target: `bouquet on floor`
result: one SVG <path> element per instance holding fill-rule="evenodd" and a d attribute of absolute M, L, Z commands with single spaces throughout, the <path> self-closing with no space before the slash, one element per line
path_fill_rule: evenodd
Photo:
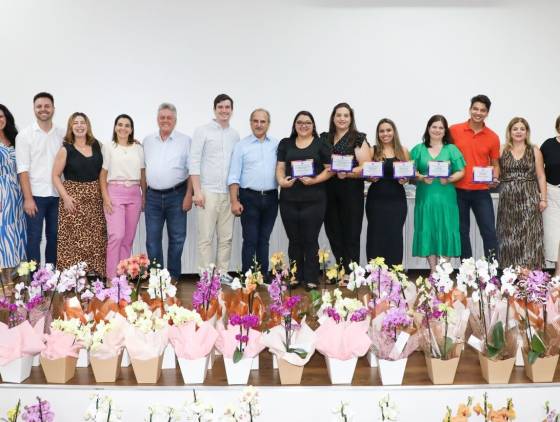
<path fill-rule="evenodd" d="M 178 358 L 192 360 L 201 358 L 207 356 L 211 351 L 218 337 L 218 333 L 211 321 L 203 321 L 199 313 L 193 310 L 192 311 L 175 304 L 168 307 L 167 312 L 164 316 L 171 326 L 169 328 L 169 340 L 173 347 Z"/>
<path fill-rule="evenodd" d="M 416 305 L 415 322 L 418 329 L 420 344 L 426 356 L 437 359 L 446 360 L 459 357 L 465 340 L 465 333 L 469 320 L 470 311 L 466 306 L 465 295 L 459 293 L 450 278 L 453 269 L 448 262 L 442 262 L 437 265 L 434 274 L 428 278 L 419 277 L 416 282 L 418 292 Z"/>
<path fill-rule="evenodd" d="M 83 417 L 83 422 L 122 422 L 122 410 L 117 407 L 110 396 L 103 396 L 96 394 L 91 397 L 90 403 L 86 410 L 86 412 Z"/>
<path fill-rule="evenodd" d="M 236 404 L 227 406 L 222 417 L 221 421 L 226 422 L 253 422 L 257 420 L 257 417 L 261 415 L 261 411 L 259 403 L 259 394 L 257 389 L 253 386 L 249 386 L 244 388 L 241 396 Z"/>
<path fill-rule="evenodd" d="M 125 345 L 129 354 L 132 359 L 143 360 L 158 358 L 162 355 L 164 350 L 168 343 L 169 326 L 167 320 L 162 317 L 159 309 L 152 311 L 147 303 L 140 301 L 132 302 L 132 303 L 125 308 L 128 323 L 125 332 Z"/>
<path fill-rule="evenodd" d="M 553 282 L 549 274 L 541 270 L 525 271 L 519 271 L 516 287 L 514 307 L 516 316 L 519 322 L 521 333 L 523 353 L 527 355 L 528 363 L 533 364 L 540 358 L 558 355 L 560 350 L 560 315 L 558 311 L 558 292 L 557 283 Z"/>
<path fill-rule="evenodd" d="M 139 254 L 124 260 L 120 261 L 117 267 L 117 276 L 125 276 L 129 282 L 135 286 L 132 295 L 132 301 L 138 300 L 141 283 L 148 278 L 148 271 L 150 266 L 150 262 L 146 254 Z"/>
<path fill-rule="evenodd" d="M 302 304 L 301 295 L 287 295 L 288 288 L 283 280 L 282 273 L 277 273 L 268 288 L 271 301 L 269 307 L 271 327 L 261 338 L 261 343 L 268 347 L 277 358 L 282 359 L 294 365 L 303 366 L 309 361 L 315 350 L 315 334 L 307 324 L 305 320 L 304 311 L 299 307 Z"/>
<path fill-rule="evenodd" d="M 498 262 L 494 259 L 489 260 L 482 258 L 476 261 L 472 258 L 462 260 L 457 277 L 457 287 L 464 292 L 471 291 L 471 296 L 467 302 L 470 313 L 470 324 L 473 333 L 467 342 L 478 351 L 491 360 L 502 360 L 515 357 L 517 349 L 517 340 L 518 330 L 514 315 L 510 310 L 510 302 L 514 297 L 516 290 L 517 273 L 509 267 L 505 269 L 500 279 L 497 275 Z"/>
<path fill-rule="evenodd" d="M 211 264 L 210 266 L 202 271 L 200 279 L 197 283 L 196 288 L 192 297 L 192 306 L 201 316 L 203 320 L 207 321 L 209 320 L 214 322 L 221 318 L 222 314 L 219 300 L 221 291 L 221 274 L 214 264 Z"/>
<path fill-rule="evenodd" d="M 315 348 L 325 356 L 341 360 L 347 360 L 365 355 L 371 346 L 371 341 L 367 333 L 370 321 L 369 311 L 359 299 L 344 297 L 338 288 L 331 293 L 327 290 L 322 296 L 322 305 L 318 312 L 320 325 L 315 332 L 316 336 Z"/>

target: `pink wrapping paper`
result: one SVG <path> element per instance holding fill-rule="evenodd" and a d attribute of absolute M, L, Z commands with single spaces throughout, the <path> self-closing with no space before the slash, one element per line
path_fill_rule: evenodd
<path fill-rule="evenodd" d="M 367 334 L 369 323 L 369 319 L 357 322 L 343 321 L 337 324 L 331 317 L 324 321 L 315 332 L 317 339 L 315 345 L 316 349 L 325 356 L 342 360 L 346 360 L 365 355 L 371 346 L 371 340 Z"/>
<path fill-rule="evenodd" d="M 240 333 L 239 326 L 228 326 L 227 329 L 223 327 L 223 324 L 219 323 L 217 329 L 219 334 L 215 344 L 217 349 L 222 353 L 224 357 L 231 359 L 233 356 L 235 349 L 239 346 L 239 341 L 234 338 Z M 250 328 L 248 337 L 250 338 L 244 348 L 244 357 L 252 358 L 259 354 L 265 347 L 260 341 L 261 333 Z M 246 330 L 243 330 L 245 335 Z"/>
<path fill-rule="evenodd" d="M 124 347 L 125 341 L 125 332 L 127 325 L 127 321 L 121 314 L 112 314 L 110 318 L 118 323 L 114 328 L 106 333 L 103 339 L 101 346 L 90 350 L 90 356 L 99 359 L 110 359 L 118 355 Z"/>
<path fill-rule="evenodd" d="M 268 333 L 262 334 L 260 341 L 264 345 L 270 349 L 271 353 L 284 360 L 296 366 L 303 366 L 310 360 L 315 351 L 316 336 L 314 331 L 303 321 L 300 328 L 295 331 L 291 339 L 291 346 L 304 349 L 308 355 L 304 358 L 299 357 L 296 353 L 288 353 L 285 347 L 286 337 L 284 325 L 277 325 L 270 329 Z"/>
<path fill-rule="evenodd" d="M 32 327 L 30 323 L 26 321 L 13 328 L 9 328 L 6 324 L 0 322 L 0 366 L 4 366 L 19 358 L 26 356 L 33 356 L 43 351 L 45 346 L 42 340 L 45 320 L 42 318 L 36 322 L 35 327 Z"/>
<path fill-rule="evenodd" d="M 218 337 L 218 332 L 214 327 L 212 321 L 205 321 L 197 330 L 196 323 L 192 321 L 178 326 L 171 326 L 169 329 L 169 340 L 173 347 L 178 358 L 187 359 L 191 360 L 200 358 L 208 355 L 212 349 Z"/>
<path fill-rule="evenodd" d="M 83 346 L 73 335 L 57 330 L 51 330 L 51 334 L 44 334 L 44 338 L 46 342 L 46 348 L 41 352 L 41 356 L 47 359 L 51 360 L 69 357 L 78 357 L 78 352 Z"/>
<path fill-rule="evenodd" d="M 167 326 L 158 331 L 145 333 L 128 323 L 125 336 L 125 346 L 130 357 L 134 359 L 145 360 L 156 358 L 162 355 L 169 342 L 169 332 Z"/>

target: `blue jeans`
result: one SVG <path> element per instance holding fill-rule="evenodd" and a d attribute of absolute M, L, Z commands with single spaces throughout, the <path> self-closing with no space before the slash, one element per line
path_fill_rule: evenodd
<path fill-rule="evenodd" d="M 470 241 L 470 210 L 472 209 L 483 241 L 484 253 L 487 258 L 493 254 L 497 260 L 498 246 L 495 225 L 495 215 L 491 197 L 488 190 L 472 190 L 456 189 L 460 220 L 461 254 L 462 259 L 472 257 L 472 251 Z"/>
<path fill-rule="evenodd" d="M 167 223 L 168 245 L 167 264 L 167 268 L 172 277 L 178 279 L 181 274 L 181 258 L 186 237 L 186 232 L 187 214 L 182 209 L 182 205 L 186 190 L 186 185 L 169 192 L 161 193 L 148 188 L 146 197 L 145 210 L 146 240 L 146 245 L 148 256 L 151 261 L 155 259 L 160 264 L 164 266 L 163 256 L 162 237 L 164 223 Z"/>
<path fill-rule="evenodd" d="M 34 217 L 25 214 L 27 229 L 27 237 L 26 254 L 28 260 L 35 260 L 38 264 L 41 263 L 41 257 L 40 244 L 42 239 L 43 227 L 43 221 L 45 221 L 46 246 L 45 251 L 45 263 L 51 263 L 56 266 L 57 231 L 58 227 L 58 220 L 59 198 L 50 196 L 44 197 L 32 196 L 35 202 L 38 210 Z"/>
<path fill-rule="evenodd" d="M 242 234 L 243 238 L 242 251 L 242 272 L 244 273 L 252 267 L 254 257 L 260 265 L 262 274 L 267 275 L 269 266 L 269 241 L 271 233 L 275 223 L 278 212 L 278 195 L 277 191 L 270 192 L 262 194 L 258 192 L 245 189 L 239 189 L 239 199 L 244 209 L 241 215 Z"/>

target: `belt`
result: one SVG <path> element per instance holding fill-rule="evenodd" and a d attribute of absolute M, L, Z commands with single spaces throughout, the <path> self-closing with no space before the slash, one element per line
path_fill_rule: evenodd
<path fill-rule="evenodd" d="M 239 188 L 242 190 L 263 195 L 277 194 L 278 192 L 278 190 L 277 189 L 265 190 L 256 190 L 248 188 Z"/>
<path fill-rule="evenodd" d="M 164 194 L 174 192 L 186 187 L 186 181 L 183 181 L 174 186 L 170 188 L 164 189 L 155 189 L 151 187 L 147 187 L 149 188 L 147 189 L 157 193 Z"/>
<path fill-rule="evenodd" d="M 137 181 L 133 181 L 125 180 L 127 181 L 119 180 L 112 180 L 108 182 L 108 184 L 117 185 L 122 185 L 126 187 L 137 186 L 139 186 L 141 182 Z"/>

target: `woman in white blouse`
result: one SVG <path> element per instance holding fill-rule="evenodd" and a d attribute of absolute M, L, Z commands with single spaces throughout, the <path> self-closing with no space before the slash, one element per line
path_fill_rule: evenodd
<path fill-rule="evenodd" d="M 112 142 L 103 146 L 103 164 L 100 176 L 100 182 L 107 225 L 108 242 L 107 249 L 107 267 L 106 272 L 108 281 L 116 276 L 117 266 L 120 261 L 130 256 L 134 238 L 141 211 L 144 207 L 144 201 L 146 189 L 144 154 L 142 145 L 134 140 L 134 123 L 131 117 L 125 114 L 120 114 L 115 120 Z"/>

